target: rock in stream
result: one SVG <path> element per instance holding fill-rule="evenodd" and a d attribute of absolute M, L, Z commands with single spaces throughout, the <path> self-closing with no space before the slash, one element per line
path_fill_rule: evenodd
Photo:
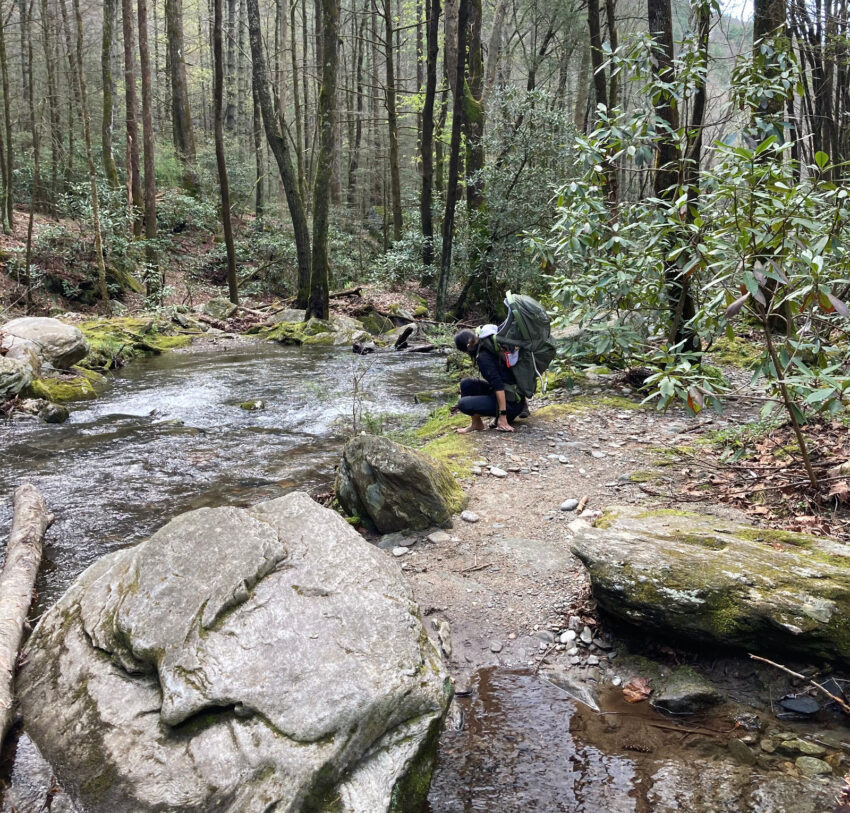
<path fill-rule="evenodd" d="M 379 813 L 417 809 L 427 788 L 441 723 L 452 693 L 440 657 L 425 633 L 415 602 L 395 563 L 353 531 L 339 516 L 298 492 L 248 508 L 203 508 L 179 516 L 141 544 L 106 556 L 87 569 L 42 619 L 28 642 L 17 687 L 28 732 L 54 767 L 64 788 L 89 811 L 281 811 L 324 810 L 331 802 L 344 813 Z"/>

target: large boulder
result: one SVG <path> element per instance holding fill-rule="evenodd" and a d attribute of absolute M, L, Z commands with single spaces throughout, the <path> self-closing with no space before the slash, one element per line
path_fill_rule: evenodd
<path fill-rule="evenodd" d="M 464 494 L 445 465 L 384 437 L 361 435 L 349 441 L 344 448 L 336 480 L 336 492 L 339 502 L 346 511 L 372 525 L 381 534 L 404 530 L 419 530 L 435 526 L 450 527 L 452 514 L 462 510 L 467 501 Z"/>
<path fill-rule="evenodd" d="M 850 546 L 830 539 L 753 527 L 691 512 L 666 510 L 648 511 L 633 507 L 614 507 L 604 513 L 596 528 L 579 519 L 569 526 L 573 532 L 572 550 L 588 569 L 594 596 L 605 611 L 646 631 L 760 651 L 850 663 Z"/>
<path fill-rule="evenodd" d="M 33 368 L 23 360 L 0 355 L 0 400 L 13 397 L 29 386 L 33 379 Z"/>
<path fill-rule="evenodd" d="M 20 317 L 4 324 L 0 330 L 3 337 L 1 345 L 9 349 L 19 347 L 23 344 L 30 346 L 40 359 L 58 369 L 68 369 L 86 356 L 89 350 L 89 345 L 81 330 L 74 326 L 65 324 L 54 318 L 42 317 Z"/>
<path fill-rule="evenodd" d="M 413 597 L 393 560 L 367 543 L 337 515 L 299 492 L 249 508 L 200 509 L 179 516 L 143 543 L 104 557 L 84 572 L 39 623 L 27 645 L 17 688 L 28 732 L 55 768 L 64 787 L 91 813 L 126 811 L 328 811 L 367 813 L 418 810 L 427 791 L 436 743 L 451 691 L 441 660 L 424 629 Z"/>

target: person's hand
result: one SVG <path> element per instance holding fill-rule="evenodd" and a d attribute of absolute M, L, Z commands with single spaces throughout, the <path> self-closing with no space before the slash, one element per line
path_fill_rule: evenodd
<path fill-rule="evenodd" d="M 497 422 L 497 430 L 501 432 L 512 432 L 515 430 L 509 425 L 506 415 L 499 415 Z"/>

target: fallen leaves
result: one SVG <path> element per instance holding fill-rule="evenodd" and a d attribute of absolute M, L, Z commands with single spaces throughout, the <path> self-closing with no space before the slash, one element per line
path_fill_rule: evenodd
<path fill-rule="evenodd" d="M 623 695 L 625 700 L 630 703 L 636 703 L 644 701 L 651 695 L 652 689 L 647 679 L 640 677 L 636 677 L 629 681 L 623 688 Z"/>

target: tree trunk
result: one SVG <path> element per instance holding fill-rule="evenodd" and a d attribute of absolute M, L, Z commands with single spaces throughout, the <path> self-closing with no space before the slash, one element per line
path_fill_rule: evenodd
<path fill-rule="evenodd" d="M 608 32 L 609 46 L 612 53 L 618 49 L 618 39 L 616 21 L 616 0 L 605 0 L 606 18 Z M 618 75 L 617 71 L 612 70 L 609 75 L 608 90 L 608 107 L 614 109 L 619 103 L 619 92 Z"/>
<path fill-rule="evenodd" d="M 253 118 L 252 131 L 256 170 L 255 193 L 255 218 L 257 231 L 263 231 L 264 203 L 264 156 L 262 146 L 262 122 L 258 96 L 252 80 L 252 104 Z"/>
<path fill-rule="evenodd" d="M 147 0 L 137 0 L 141 81 L 142 91 L 142 112 L 144 159 L 144 216 L 146 247 L 146 258 L 148 266 L 146 277 L 147 299 L 149 304 L 156 305 L 160 304 L 162 293 L 162 285 L 155 242 L 157 235 L 157 226 L 156 215 L 157 211 L 155 165 L 155 146 L 153 122 L 153 101 L 150 58 L 150 53 L 148 43 Z"/>
<path fill-rule="evenodd" d="M 52 49 L 53 33 L 52 16 L 49 10 L 47 0 L 41 0 L 40 6 L 41 10 L 42 39 L 45 61 L 51 140 L 51 212 L 54 217 L 57 213 L 56 207 L 59 190 L 58 178 L 60 166 L 63 162 L 63 150 L 61 124 L 61 117 L 58 100 L 57 80 Z"/>
<path fill-rule="evenodd" d="M 427 45 L 425 97 L 422 115 L 421 154 L 422 176 L 422 188 L 420 206 L 423 240 L 423 252 L 422 259 L 423 265 L 430 266 L 433 261 L 434 252 L 433 239 L 433 181 L 434 171 L 433 158 L 434 112 L 437 77 L 437 64 L 439 52 L 439 21 L 441 10 L 440 0 L 429 0 L 427 10 L 428 20 L 426 34 Z"/>
<path fill-rule="evenodd" d="M 98 274 L 98 287 L 103 308 L 108 314 L 109 308 L 109 298 L 106 281 L 106 273 L 100 216 L 97 176 L 92 147 L 90 120 L 87 98 L 87 89 L 83 67 L 83 24 L 79 0 L 73 0 L 73 8 L 76 25 L 76 58 L 72 60 L 72 74 L 80 95 L 85 148 L 90 186 L 95 257 Z M 60 6 L 64 7 L 65 0 L 60 0 Z"/>
<path fill-rule="evenodd" d="M 462 90 L 464 82 L 464 68 L 466 48 L 466 35 L 469 13 L 469 0 L 460 0 L 458 14 L 457 60 L 455 82 L 457 90 L 454 95 L 453 118 L 450 150 L 448 187 L 446 191 L 446 204 L 442 230 L 442 254 L 436 302 L 436 318 L 439 322 L 445 317 L 448 286 L 451 267 L 455 209 L 459 176 L 461 129 L 463 119 L 464 97 Z"/>
<path fill-rule="evenodd" d="M 500 0 L 495 11 L 493 25 L 487 51 L 487 59 L 484 90 L 482 104 L 486 106 L 486 100 L 492 92 L 495 84 L 499 56 L 501 51 L 504 21 L 507 9 L 508 0 Z"/>
<path fill-rule="evenodd" d="M 386 76 L 385 99 L 388 120 L 390 185 L 392 200 L 393 236 L 394 241 L 400 241 L 403 225 L 399 164 L 398 131 L 398 119 L 396 105 L 396 95 L 391 0 L 383 0 L 383 14 L 385 25 L 385 62 Z"/>
<path fill-rule="evenodd" d="M 295 14 L 297 3 L 293 1 L 290 6 L 290 30 L 293 100 L 294 113 L 296 129 L 295 146 L 298 186 L 299 195 L 303 201 L 307 196 L 307 187 L 305 169 L 305 155 L 306 143 L 303 136 L 304 120 L 304 110 L 301 102 L 298 77 L 298 65 L 297 58 Z"/>
<path fill-rule="evenodd" d="M 269 88 L 266 63 L 261 32 L 258 0 L 247 0 L 247 15 L 253 66 L 253 81 L 258 95 L 267 141 L 278 166 L 292 221 L 297 256 L 298 274 L 296 308 L 307 308 L 310 299 L 311 261 L 309 230 L 303 202 L 299 194 L 287 139 L 280 131 Z"/>
<path fill-rule="evenodd" d="M 236 110 L 235 95 L 236 73 L 236 56 L 235 52 L 236 42 L 236 36 L 237 0 L 227 0 L 227 41 L 226 50 L 227 54 L 226 73 L 226 100 L 225 125 L 229 133 L 236 127 Z"/>
<path fill-rule="evenodd" d="M 466 191 L 468 208 L 472 211 L 481 210 L 484 204 L 484 182 L 482 176 L 485 158 L 483 141 L 485 118 L 485 113 L 482 102 L 484 75 L 484 69 L 481 34 L 482 20 L 482 0 L 470 0 L 470 9 L 468 39 L 468 81 L 463 86 L 465 99 L 464 120 L 466 139 Z"/>
<path fill-rule="evenodd" d="M 364 100 L 363 85 L 363 65 L 365 49 L 365 44 L 364 40 L 368 6 L 365 6 L 357 30 L 356 54 L 355 63 L 355 115 L 353 140 L 350 146 L 350 156 L 348 174 L 348 185 L 347 202 L 349 206 L 353 208 L 357 200 L 357 192 L 359 185 L 357 176 L 359 167 L 362 140 Z"/>
<path fill-rule="evenodd" d="M 41 560 L 43 536 L 54 520 L 40 491 L 32 484 L 23 484 L 15 490 L 13 501 L 14 508 L 13 519 L 2 572 L 0 576 L 0 746 L 8 732 L 14 719 L 13 688 L 17 659 L 23 636 L 23 631 L 32 601 L 35 583 Z"/>
<path fill-rule="evenodd" d="M 115 0 L 103 0 L 103 22 L 101 56 L 102 96 L 102 122 L 101 127 L 102 159 L 107 180 L 112 188 L 118 188 L 119 182 L 112 146 L 114 115 L 114 83 L 111 66 L 111 56 L 115 10 Z"/>
<path fill-rule="evenodd" d="M 330 200 L 335 138 L 335 106 L 338 57 L 339 17 L 340 8 L 339 0 L 321 0 L 322 32 L 322 81 L 319 96 L 318 116 L 320 144 L 313 192 L 313 242 L 311 287 L 308 314 L 324 320 L 329 317 L 329 264 L 327 244 L 328 228 L 328 215 Z"/>
<path fill-rule="evenodd" d="M 578 133 L 584 133 L 586 125 L 588 93 L 590 81 L 588 74 L 590 68 L 591 58 L 590 48 L 583 47 L 581 61 L 579 71 L 576 79 L 575 102 L 573 117 L 573 121 L 575 128 Z"/>
<path fill-rule="evenodd" d="M 198 176 L 196 168 L 196 153 L 193 123 L 189 104 L 184 52 L 184 42 L 182 0 L 165 0 L 165 10 L 171 90 L 172 120 L 173 143 L 183 169 L 182 186 L 189 195 L 196 196 L 200 193 Z"/>
<path fill-rule="evenodd" d="M 8 64 L 5 41 L 5 33 L 6 25 L 4 16 L 0 5 L 0 74 L 2 78 L 6 154 L 2 212 L 5 224 L 4 229 L 9 234 L 14 226 L 13 177 L 13 147 L 10 93 L 10 85 L 8 71 Z"/>
<path fill-rule="evenodd" d="M 138 128 L 138 107 L 136 90 L 135 53 L 135 39 L 132 0 L 122 0 L 122 26 L 123 30 L 126 126 L 126 143 L 129 201 L 133 215 L 133 233 L 136 238 L 141 237 L 143 224 L 142 217 L 143 198 L 141 181 Z"/>
<path fill-rule="evenodd" d="M 224 82 L 222 32 L 222 0 L 214 0 L 213 49 L 214 82 L 213 86 L 214 104 L 214 124 L 216 159 L 221 197 L 221 214 L 227 257 L 227 277 L 230 301 L 234 304 L 238 304 L 238 296 L 237 277 L 232 229 L 230 197 L 223 133 L 223 88 Z"/>
<path fill-rule="evenodd" d="M 601 33 L 599 0 L 588 0 L 588 23 L 590 42 L 591 63 L 596 94 L 596 104 L 608 107 L 608 98 L 605 74 L 602 68 L 603 62 L 602 40 Z M 659 0 L 649 0 L 650 4 Z M 650 34 L 654 33 L 651 27 Z"/>

